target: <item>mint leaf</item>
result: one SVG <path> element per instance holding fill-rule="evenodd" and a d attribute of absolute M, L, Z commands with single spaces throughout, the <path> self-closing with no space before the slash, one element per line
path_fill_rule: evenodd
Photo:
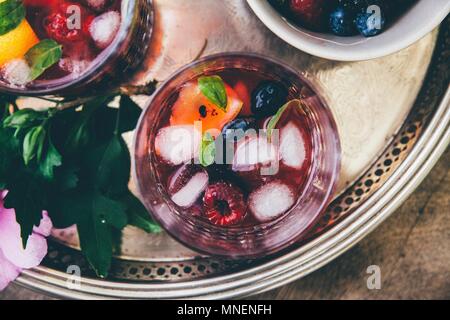
<path fill-rule="evenodd" d="M 30 129 L 25 136 L 23 143 L 23 160 L 27 166 L 30 162 L 30 161 L 36 158 L 39 162 L 42 156 L 42 151 L 44 146 L 46 133 L 45 134 L 45 130 L 42 126 L 38 126 Z"/>
<path fill-rule="evenodd" d="M 58 224 L 67 224 L 71 222 L 70 216 L 75 218 L 79 234 L 81 248 L 88 261 L 99 277 L 106 277 L 110 268 L 112 256 L 112 233 L 115 228 L 122 229 L 127 225 L 128 221 L 126 213 L 126 206 L 119 201 L 104 196 L 97 191 L 84 188 L 85 189 L 63 195 L 63 201 L 49 211 L 52 217 L 58 215 L 57 210 L 61 210 L 59 214 L 59 219 L 56 220 Z"/>
<path fill-rule="evenodd" d="M 15 209 L 16 219 L 21 228 L 21 233 L 23 248 L 26 248 L 27 242 L 29 237 L 33 231 L 33 227 L 39 225 L 42 218 L 42 211 L 44 210 L 43 201 L 46 196 L 44 189 L 42 187 L 34 177 L 21 173 L 15 177 L 14 184 L 8 186 L 9 191 L 5 199 L 4 204 L 5 208 Z"/>
<path fill-rule="evenodd" d="M 25 57 L 31 69 L 31 80 L 35 80 L 41 75 L 49 68 L 59 61 L 62 56 L 62 46 L 57 43 L 56 41 L 48 39 L 44 39 L 37 44 L 28 51 L 25 55 Z"/>
<path fill-rule="evenodd" d="M 21 161 L 22 157 L 20 153 L 20 143 L 18 139 L 14 137 L 14 130 L 0 127 L 0 185 L 1 185 L 0 189 L 6 189 L 7 183 L 11 180 L 11 176 L 17 171 L 16 168 Z"/>
<path fill-rule="evenodd" d="M 131 161 L 129 151 L 121 136 L 113 136 L 110 140 L 99 146 L 92 149 L 87 149 L 84 158 L 83 163 L 89 174 L 93 180 L 92 183 L 95 189 L 99 190 L 106 195 L 114 195 L 122 193 L 128 190 L 128 184 L 130 176 Z"/>
<path fill-rule="evenodd" d="M 215 141 L 211 134 L 207 132 L 203 135 L 200 150 L 199 161 L 201 165 L 205 167 L 209 166 L 213 164 L 215 160 L 215 156 L 216 150 L 215 145 Z"/>
<path fill-rule="evenodd" d="M 0 97 L 0 122 L 4 121 L 4 120 L 9 114 L 9 102 L 1 96 Z"/>
<path fill-rule="evenodd" d="M 289 101 L 278 110 L 276 114 L 272 117 L 267 125 L 267 132 L 268 140 L 270 141 L 272 134 L 273 129 L 275 129 L 278 123 L 285 111 L 289 108 L 299 108 L 301 109 L 303 105 L 302 101 L 298 99 L 294 99 Z"/>
<path fill-rule="evenodd" d="M 150 234 L 154 233 L 158 233 L 162 232 L 162 228 L 150 218 L 149 214 L 147 212 L 147 216 L 139 215 L 139 214 L 135 212 L 131 212 L 129 215 L 129 220 L 130 218 L 129 224 L 138 228 Z"/>
<path fill-rule="evenodd" d="M 129 191 L 122 199 L 123 202 L 127 204 L 127 212 L 130 225 L 134 226 L 143 230 L 148 233 L 158 233 L 162 231 L 161 227 L 156 223 L 152 220 L 149 213 L 143 205 L 138 198 L 137 198 Z"/>
<path fill-rule="evenodd" d="M 198 79 L 198 84 L 201 91 L 204 96 L 211 102 L 217 106 L 221 109 L 226 112 L 227 102 L 227 95 L 225 85 L 221 77 L 217 76 L 203 76 Z"/>
<path fill-rule="evenodd" d="M 93 210 L 103 221 L 111 226 L 116 228 L 120 230 L 124 228 L 128 223 L 128 219 L 126 213 L 126 206 L 119 201 L 114 200 L 104 196 L 100 194 L 96 194 L 93 200 Z"/>
<path fill-rule="evenodd" d="M 123 95 L 120 98 L 120 114 L 119 129 L 119 133 L 123 133 L 131 131 L 135 129 L 140 116 L 142 112 L 142 110 L 129 96 Z"/>
<path fill-rule="evenodd" d="M 112 229 L 110 225 L 106 223 L 105 219 L 99 215 L 95 205 L 95 195 L 86 193 L 81 195 L 73 195 L 75 206 L 73 209 L 76 209 L 78 216 L 77 227 L 80 240 L 80 245 L 83 253 L 91 266 L 95 271 L 98 276 L 103 278 L 107 276 L 111 265 L 113 245 L 112 242 Z"/>
<path fill-rule="evenodd" d="M 18 27 L 25 17 L 26 11 L 22 1 L 18 0 L 6 0 L 0 4 L 0 36 L 8 33 Z"/>
<path fill-rule="evenodd" d="M 113 245 L 112 242 L 112 231 L 111 227 L 104 223 L 102 223 L 88 212 L 89 213 L 84 214 L 81 220 L 77 225 L 78 234 L 79 234 L 81 250 L 89 263 L 99 277 L 103 278 L 107 277 L 111 265 Z"/>
<path fill-rule="evenodd" d="M 23 109 L 13 113 L 5 118 L 3 122 L 3 127 L 17 128 L 30 127 L 38 121 L 42 120 L 45 118 L 43 113 L 30 109 Z"/>
<path fill-rule="evenodd" d="M 58 167 L 62 165 L 62 157 L 61 155 L 55 147 L 50 139 L 51 138 L 48 138 L 47 149 L 39 164 L 39 170 L 43 177 L 48 180 L 53 179 L 54 175 L 54 167 Z"/>

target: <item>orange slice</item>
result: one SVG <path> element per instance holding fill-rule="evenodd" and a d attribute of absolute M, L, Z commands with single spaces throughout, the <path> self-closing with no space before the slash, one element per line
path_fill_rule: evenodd
<path fill-rule="evenodd" d="M 217 137 L 220 133 L 223 127 L 229 122 L 236 118 L 242 109 L 243 103 L 239 98 L 235 91 L 225 83 L 226 94 L 227 92 L 228 103 L 225 111 L 220 108 L 208 100 L 201 92 L 196 82 L 191 82 L 186 84 L 180 92 L 178 100 L 174 104 L 170 121 L 170 125 L 195 125 L 196 122 L 200 121 L 202 126 L 202 133 L 208 131 L 213 137 Z"/>
<path fill-rule="evenodd" d="M 0 67 L 11 60 L 19 58 L 23 58 L 27 51 L 39 42 L 39 40 L 35 33 L 27 21 L 23 20 L 21 24 L 15 29 L 6 34 L 0 36 Z"/>

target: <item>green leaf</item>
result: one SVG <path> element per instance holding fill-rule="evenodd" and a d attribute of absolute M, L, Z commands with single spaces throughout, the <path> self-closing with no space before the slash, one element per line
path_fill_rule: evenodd
<path fill-rule="evenodd" d="M 25 249 L 29 237 L 33 231 L 33 227 L 39 225 L 42 218 L 42 213 L 44 209 L 43 204 L 43 200 L 45 197 L 44 191 L 40 184 L 30 176 L 25 176 L 18 175 L 15 180 L 14 185 L 8 186 L 9 191 L 5 199 L 4 204 L 5 208 L 15 209 L 16 219 L 21 228 L 21 234 L 23 246 Z"/>
<path fill-rule="evenodd" d="M 301 109 L 303 105 L 302 101 L 298 99 L 294 99 L 290 101 L 289 101 L 279 109 L 275 115 L 271 118 L 267 126 L 267 134 L 269 142 L 272 136 L 272 132 L 276 127 L 279 121 L 286 110 L 290 108 L 297 108 Z"/>
<path fill-rule="evenodd" d="M 211 134 L 209 132 L 205 132 L 202 138 L 202 140 L 200 150 L 199 161 L 202 166 L 207 167 L 213 164 L 215 160 L 215 156 L 216 150 L 215 141 Z"/>
<path fill-rule="evenodd" d="M 2 187 L 0 189 L 6 189 L 7 183 L 12 175 L 16 172 L 16 168 L 20 163 L 22 157 L 20 153 L 21 149 L 20 144 L 18 139 L 14 137 L 14 130 L 9 129 L 0 127 L 0 183 Z"/>
<path fill-rule="evenodd" d="M 201 91 L 206 98 L 221 109 L 226 112 L 227 102 L 227 95 L 225 85 L 221 77 L 217 76 L 203 76 L 198 79 L 198 84 Z"/>
<path fill-rule="evenodd" d="M 0 122 L 3 122 L 6 117 L 9 116 L 9 103 L 0 96 Z"/>
<path fill-rule="evenodd" d="M 64 229 L 76 224 L 80 218 L 81 214 L 80 210 L 84 210 L 79 201 L 80 198 L 74 193 L 61 193 L 56 196 L 52 196 L 52 201 L 48 204 L 47 209 L 48 213 L 51 218 L 54 227 L 60 229 Z"/>
<path fill-rule="evenodd" d="M 112 228 L 122 229 L 127 225 L 128 221 L 126 213 L 126 206 L 122 203 L 104 196 L 93 190 L 84 189 L 83 191 L 71 193 L 66 195 L 64 201 L 60 203 L 60 209 L 65 217 L 76 217 L 76 222 L 79 233 L 82 251 L 93 268 L 100 277 L 106 277 L 111 264 L 112 252 Z M 50 211 L 52 215 L 56 213 L 57 207 Z"/>
<path fill-rule="evenodd" d="M 46 134 L 45 130 L 42 126 L 38 126 L 30 129 L 25 136 L 23 143 L 23 158 L 26 166 L 32 160 L 36 158 L 39 162 L 42 155 L 42 151 L 44 146 Z"/>
<path fill-rule="evenodd" d="M 93 200 L 93 211 L 97 215 L 99 215 L 101 219 L 110 225 L 120 230 L 124 228 L 128 223 L 128 219 L 126 213 L 126 206 L 119 201 L 113 200 L 104 196 L 100 194 L 96 194 Z"/>
<path fill-rule="evenodd" d="M 77 174 L 79 170 L 77 167 L 69 165 L 64 165 L 64 166 L 57 168 L 57 177 L 56 182 L 57 186 L 60 190 L 64 192 L 65 191 L 76 188 L 78 185 L 79 179 Z"/>
<path fill-rule="evenodd" d="M 22 1 L 18 0 L 7 0 L 0 3 L 0 36 L 8 33 L 13 30 L 17 28 L 26 16 L 26 11 Z"/>
<path fill-rule="evenodd" d="M 129 191 L 122 200 L 127 204 L 127 212 L 130 225 L 134 226 L 143 230 L 148 233 L 158 233 L 162 231 L 161 227 L 156 223 L 152 220 L 149 213 L 140 201 Z"/>
<path fill-rule="evenodd" d="M 98 147 L 87 151 L 84 162 L 92 177 L 95 188 L 99 190 L 106 195 L 113 195 L 122 193 L 128 190 L 128 184 L 130 176 L 131 161 L 129 151 L 121 136 L 113 136 L 110 140 Z"/>
<path fill-rule="evenodd" d="M 120 98 L 120 114 L 119 129 L 119 133 L 123 133 L 131 131 L 135 129 L 140 116 L 142 112 L 142 110 L 129 96 L 123 95 Z"/>
<path fill-rule="evenodd" d="M 81 216 L 77 226 L 82 251 L 89 263 L 99 277 L 103 278 L 107 277 L 111 265 L 113 245 L 112 242 L 112 230 L 109 225 L 101 221 L 91 212 L 85 212 Z"/>
<path fill-rule="evenodd" d="M 31 80 L 35 80 L 41 75 L 49 68 L 59 61 L 62 56 L 62 46 L 55 41 L 50 39 L 44 39 L 37 44 L 28 51 L 25 55 L 25 57 L 31 69 Z"/>
<path fill-rule="evenodd" d="M 36 122 L 44 119 L 45 117 L 44 113 L 40 112 L 30 109 L 21 109 L 6 117 L 3 122 L 4 127 L 16 128 L 27 127 L 32 126 Z"/>
<path fill-rule="evenodd" d="M 74 152 L 72 151 L 79 149 L 77 148 L 83 147 L 87 145 L 89 141 L 90 135 L 88 127 L 88 122 L 83 120 L 84 119 L 77 119 L 77 121 L 72 128 L 73 129 L 69 132 L 68 137 L 66 141 L 66 147 L 69 152 Z"/>
<path fill-rule="evenodd" d="M 42 174 L 44 178 L 49 180 L 54 178 L 54 167 L 58 167 L 62 165 L 62 157 L 49 138 L 48 140 L 48 144 L 47 149 L 45 153 L 45 155 L 42 159 L 39 164 L 39 170 L 41 174 Z"/>

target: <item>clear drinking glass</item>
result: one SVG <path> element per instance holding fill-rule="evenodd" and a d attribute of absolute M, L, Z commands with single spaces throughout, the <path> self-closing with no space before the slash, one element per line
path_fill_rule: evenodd
<path fill-rule="evenodd" d="M 121 16 L 121 22 L 119 30 L 112 43 L 98 54 L 84 71 L 77 73 L 71 73 L 62 77 L 49 80 L 36 80 L 24 86 L 12 86 L 0 79 L 0 92 L 22 95 L 91 95 L 125 83 L 132 78 L 142 64 L 150 45 L 153 28 L 153 13 L 152 0 L 121 0 L 120 6 Z M 74 42 L 72 50 L 82 50 Z"/>
<path fill-rule="evenodd" d="M 144 111 L 139 122 L 134 143 L 134 156 L 133 169 L 141 199 L 155 220 L 159 222 L 166 231 L 185 245 L 200 252 L 236 258 L 255 258 L 274 253 L 302 239 L 319 218 L 332 198 L 340 169 L 341 150 L 337 128 L 330 110 L 320 93 L 320 89 L 307 80 L 301 73 L 278 61 L 258 55 L 242 53 L 226 53 L 207 57 L 186 66 L 177 72 L 161 85 Z M 237 226 L 224 228 L 210 223 L 191 214 L 188 209 L 182 209 L 173 202 L 164 187 L 164 181 L 160 181 L 154 147 L 155 139 L 160 123 L 167 118 L 167 111 L 174 102 L 180 89 L 186 83 L 202 75 L 235 70 L 255 72 L 267 78 L 281 82 L 288 87 L 291 96 L 302 99 L 306 105 L 305 111 L 312 142 L 312 161 L 308 175 L 296 204 L 283 216 L 273 221 L 253 225 Z"/>

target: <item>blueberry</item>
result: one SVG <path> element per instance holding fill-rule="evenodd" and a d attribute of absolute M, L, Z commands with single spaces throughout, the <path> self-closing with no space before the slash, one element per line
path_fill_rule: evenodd
<path fill-rule="evenodd" d="M 269 116 L 274 115 L 280 107 L 286 103 L 288 95 L 288 90 L 281 84 L 277 82 L 273 81 L 263 81 L 253 92 L 252 96 L 251 109 L 253 113 L 256 117 L 261 118 Z"/>
<path fill-rule="evenodd" d="M 355 23 L 358 30 L 363 36 L 368 37 L 374 36 L 379 34 L 383 31 L 385 24 L 385 18 L 383 13 L 381 12 L 379 16 L 373 13 L 358 13 Z"/>
<path fill-rule="evenodd" d="M 231 156 L 233 155 L 234 147 L 234 143 L 245 137 L 246 134 L 249 134 L 248 130 L 252 129 L 256 129 L 256 124 L 254 119 L 248 118 L 239 118 L 230 122 L 223 128 L 220 136 L 216 140 L 216 159 L 223 159 L 222 163 L 230 163 L 232 159 L 227 159 L 227 151 L 229 151 Z M 222 150 L 222 154 L 218 154 L 219 150 Z"/>
<path fill-rule="evenodd" d="M 239 118 L 230 122 L 226 125 L 224 127 L 222 130 L 222 135 L 223 139 L 227 141 L 232 139 L 233 137 L 235 141 L 236 141 L 243 137 L 246 131 L 250 129 L 254 129 L 255 127 L 255 120 L 250 118 Z"/>
<path fill-rule="evenodd" d="M 354 35 L 358 32 L 355 27 L 355 20 L 357 12 L 357 7 L 353 6 L 352 2 L 343 2 L 336 7 L 330 14 L 330 28 L 333 33 L 339 36 L 350 36 Z"/>

